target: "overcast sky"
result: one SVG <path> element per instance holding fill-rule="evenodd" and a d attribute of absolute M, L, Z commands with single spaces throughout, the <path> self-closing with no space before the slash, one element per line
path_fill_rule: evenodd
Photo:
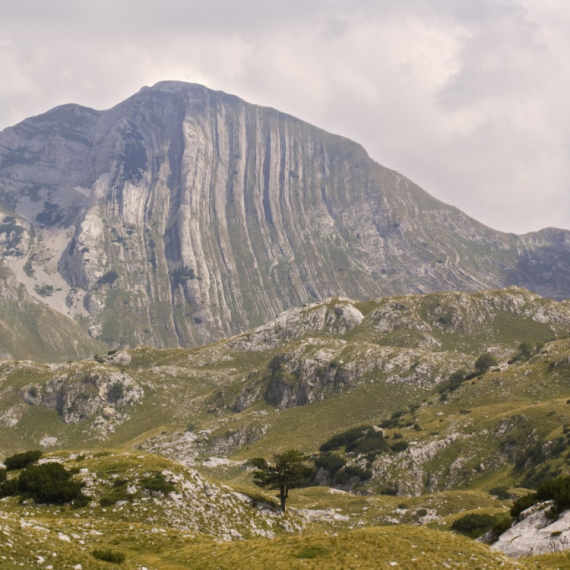
<path fill-rule="evenodd" d="M 250 102 L 271 106 L 363 144 L 375 160 L 406 175 L 435 196 L 497 229 L 521 233 L 549 226 L 570 228 L 570 2 L 555 0 L 0 0 L 0 129 L 64 103 L 73 102 L 99 109 L 109 108 L 145 86 L 167 78 L 195 82 L 241 96 Z"/>

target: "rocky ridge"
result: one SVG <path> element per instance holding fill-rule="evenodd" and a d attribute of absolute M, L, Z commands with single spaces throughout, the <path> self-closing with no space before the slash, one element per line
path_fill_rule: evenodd
<path fill-rule="evenodd" d="M 390 295 L 460 289 L 470 291 L 516 284 L 555 298 L 569 297 L 570 232 L 552 229 L 522 236 L 495 232 L 426 194 L 406 178 L 373 162 L 360 145 L 330 134 L 277 111 L 252 105 L 234 96 L 190 84 L 164 81 L 142 91 L 106 112 L 74 105 L 65 105 L 0 132 L 0 256 L 30 296 L 81 323 L 93 337 L 113 346 L 193 346 L 224 338 L 274 318 L 285 309 L 339 295 L 359 299 Z"/>

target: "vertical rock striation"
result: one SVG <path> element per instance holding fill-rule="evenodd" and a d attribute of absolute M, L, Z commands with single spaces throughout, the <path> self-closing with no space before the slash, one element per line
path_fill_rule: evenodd
<path fill-rule="evenodd" d="M 492 230 L 428 195 L 404 177 L 373 162 L 361 146 L 272 109 L 248 104 L 239 98 L 192 84 L 163 82 L 138 93 L 112 109 L 100 112 L 74 105 L 65 105 L 0 132 L 0 199 L 4 212 L 21 230 L 0 236 L 1 254 L 33 296 L 36 285 L 52 284 L 55 292 L 42 300 L 57 310 L 84 322 L 93 336 L 112 345 L 191 346 L 214 340 L 263 323 L 290 307 L 336 295 L 361 298 L 456 289 L 469 291 L 517 284 L 560 299 L 570 295 L 570 232 L 549 230 L 520 237 Z M 19 245 L 25 235 L 30 242 Z"/>

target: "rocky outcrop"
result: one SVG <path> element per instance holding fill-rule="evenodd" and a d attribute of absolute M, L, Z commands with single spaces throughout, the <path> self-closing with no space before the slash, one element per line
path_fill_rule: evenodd
<path fill-rule="evenodd" d="M 65 105 L 0 132 L 0 203 L 12 213 L 0 219 L 0 250 L 30 294 L 60 312 L 84 322 L 91 335 L 115 347 L 145 344 L 160 346 L 190 346 L 216 340 L 266 322 L 288 308 L 338 295 L 361 299 L 387 295 L 448 290 L 474 290 L 518 284 L 560 299 L 570 296 L 570 232 L 551 229 L 521 237 L 494 231 L 436 200 L 402 176 L 373 162 L 360 145 L 327 133 L 273 109 L 251 105 L 234 96 L 189 84 L 163 81 L 103 113 L 75 105 Z M 461 317 L 436 313 L 435 318 L 456 327 Z M 424 330 L 424 343 L 433 345 L 433 337 Z"/>
<path fill-rule="evenodd" d="M 499 537 L 498 541 L 493 544 L 492 548 L 513 557 L 532 556 L 560 552 L 570 549 L 570 511 L 564 511 L 556 518 L 549 518 L 546 513 L 552 505 L 552 500 L 532 507 L 522 512 L 515 524 Z"/>
<path fill-rule="evenodd" d="M 23 400 L 29 405 L 56 410 L 63 421 L 69 425 L 92 419 L 92 427 L 103 439 L 129 418 L 126 408 L 140 402 L 144 395 L 143 388 L 127 374 L 100 367 L 74 374 L 65 373 L 51 379 L 44 384 L 30 384 L 21 389 L 20 394 Z"/>

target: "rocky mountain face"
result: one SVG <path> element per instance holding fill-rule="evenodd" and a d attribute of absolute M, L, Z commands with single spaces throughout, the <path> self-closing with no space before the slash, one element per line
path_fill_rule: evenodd
<path fill-rule="evenodd" d="M 103 113 L 77 105 L 65 105 L 0 132 L 0 255 L 29 295 L 83 324 L 92 336 L 113 346 L 193 346 L 228 336 L 268 321 L 287 308 L 337 295 L 361 298 L 442 290 L 473 290 L 517 284 L 558 299 L 570 296 L 570 232 L 551 229 L 519 237 L 494 231 L 428 195 L 406 178 L 373 162 L 361 146 L 272 109 L 251 105 L 236 97 L 190 84 L 163 81 Z"/>

